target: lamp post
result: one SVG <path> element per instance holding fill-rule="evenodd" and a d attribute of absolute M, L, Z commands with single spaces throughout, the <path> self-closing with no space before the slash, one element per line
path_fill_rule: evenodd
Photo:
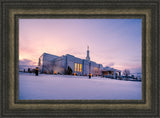
<path fill-rule="evenodd" d="M 89 60 L 89 80 L 91 77 L 91 62 Z"/>
<path fill-rule="evenodd" d="M 35 70 L 35 75 L 38 76 L 38 70 L 39 70 L 37 66 Z"/>

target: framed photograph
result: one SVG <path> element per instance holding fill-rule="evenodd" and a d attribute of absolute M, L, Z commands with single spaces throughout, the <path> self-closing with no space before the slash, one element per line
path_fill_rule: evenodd
<path fill-rule="evenodd" d="M 129 1 L 127 0 L 114 1 L 104 0 L 96 1 L 92 0 L 76 1 L 62 1 L 52 0 L 48 1 L 26 0 L 19 1 L 15 0 L 9 1 L 0 1 L 1 5 L 1 51 L 0 56 L 1 65 L 0 69 L 1 75 L 1 117 L 159 117 L 159 40 L 159 0 L 153 0 Z"/>
<path fill-rule="evenodd" d="M 15 85 L 19 87 L 19 100 L 52 100 L 56 99 L 69 100 L 79 99 L 83 100 L 88 99 L 92 100 L 96 99 L 101 100 L 105 99 L 112 100 L 142 100 L 141 65 L 141 44 L 142 22 L 140 18 L 138 19 L 26 19 L 20 18 L 19 21 L 19 85 Z"/>

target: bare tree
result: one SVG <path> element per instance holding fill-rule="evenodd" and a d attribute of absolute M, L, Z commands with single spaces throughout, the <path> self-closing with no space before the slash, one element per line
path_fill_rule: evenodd
<path fill-rule="evenodd" d="M 130 76 L 130 70 L 126 69 L 123 71 L 123 75 L 127 77 L 128 77 L 129 74 Z"/>

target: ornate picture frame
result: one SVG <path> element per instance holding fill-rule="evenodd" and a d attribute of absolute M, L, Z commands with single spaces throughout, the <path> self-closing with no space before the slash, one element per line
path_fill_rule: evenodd
<path fill-rule="evenodd" d="M 65 1 L 61 0 L 20 0 L 22 1 L 14 0 L 0 0 L 1 8 L 1 23 L 1 37 L 0 42 L 1 46 L 0 61 L 1 63 L 0 68 L 1 98 L 1 111 L 0 113 L 1 117 L 159 117 L 159 39 L 159 6 L 160 2 L 157 0 L 111 0 L 101 0 L 97 1 L 93 0 L 69 0 Z M 18 19 L 22 18 L 141 18 L 142 20 L 142 88 L 142 100 L 18 100 L 18 84 L 19 86 L 18 77 L 18 66 L 19 56 L 18 49 L 19 51 L 18 34 Z"/>

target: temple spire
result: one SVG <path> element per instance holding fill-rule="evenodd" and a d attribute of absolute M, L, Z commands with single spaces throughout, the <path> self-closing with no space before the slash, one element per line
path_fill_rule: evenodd
<path fill-rule="evenodd" d="M 86 60 L 90 61 L 89 52 L 89 46 L 87 46 L 87 53 Z"/>

